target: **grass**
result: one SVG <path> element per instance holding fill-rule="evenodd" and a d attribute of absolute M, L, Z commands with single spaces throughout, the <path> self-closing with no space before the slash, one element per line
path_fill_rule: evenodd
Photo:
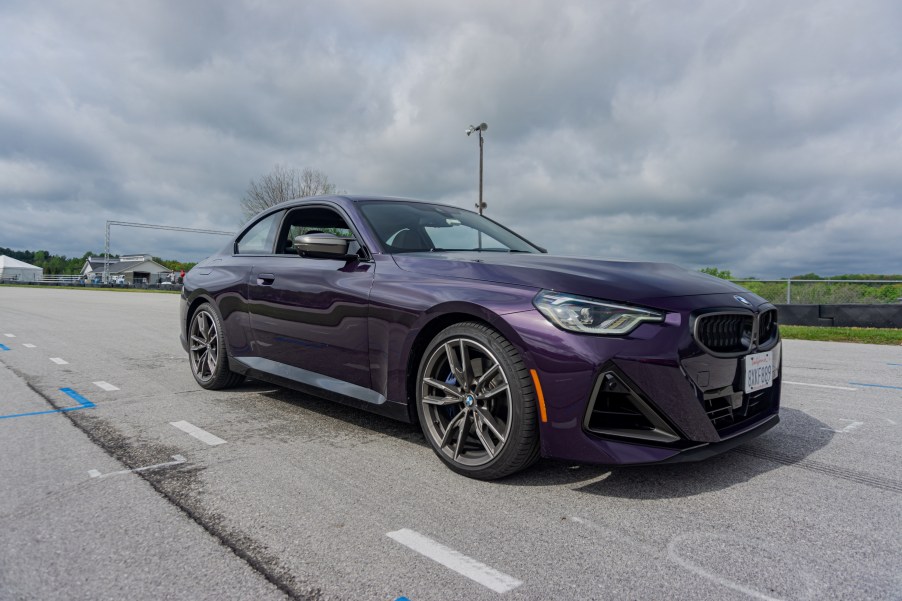
<path fill-rule="evenodd" d="M 902 345 L 902 329 L 878 328 L 823 327 L 780 325 L 781 336 L 786 339 L 794 339 L 820 341 L 847 342 L 872 344 L 895 345 Z"/>

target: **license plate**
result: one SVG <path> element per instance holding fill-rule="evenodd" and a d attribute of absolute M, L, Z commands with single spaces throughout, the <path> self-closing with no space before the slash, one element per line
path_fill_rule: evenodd
<path fill-rule="evenodd" d="M 749 393 L 766 388 L 771 387 L 773 380 L 773 350 L 768 352 L 753 354 L 745 357 L 745 380 L 744 389 L 745 393 Z"/>

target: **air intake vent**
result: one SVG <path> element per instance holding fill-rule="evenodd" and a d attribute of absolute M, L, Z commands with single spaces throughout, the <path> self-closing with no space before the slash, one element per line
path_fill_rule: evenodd
<path fill-rule="evenodd" d="M 720 313 L 702 315 L 697 318 L 694 331 L 697 342 L 705 349 L 716 354 L 741 353 L 749 351 L 751 344 L 752 332 L 754 324 L 754 317 L 749 314 Z"/>
<path fill-rule="evenodd" d="M 613 372 L 606 372 L 598 378 L 584 423 L 586 430 L 599 434 L 669 443 L 680 439 L 675 432 L 636 394 Z"/>

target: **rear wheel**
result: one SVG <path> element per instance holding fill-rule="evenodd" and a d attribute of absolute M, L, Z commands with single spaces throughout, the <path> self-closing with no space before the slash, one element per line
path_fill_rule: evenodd
<path fill-rule="evenodd" d="M 211 304 L 203 303 L 193 314 L 188 330 L 189 360 L 193 376 L 199 385 L 207 389 L 216 390 L 235 386 L 243 381 L 244 376 L 231 371 L 229 367 L 225 334 L 220 318 Z"/>
<path fill-rule="evenodd" d="M 454 471 L 478 479 L 497 479 L 526 468 L 538 459 L 539 453 L 535 392 L 529 373 L 514 346 L 495 330 L 478 323 L 461 323 L 449 327 L 438 334 L 428 346 L 422 358 L 417 377 L 417 410 L 424 434 L 438 456 Z"/>

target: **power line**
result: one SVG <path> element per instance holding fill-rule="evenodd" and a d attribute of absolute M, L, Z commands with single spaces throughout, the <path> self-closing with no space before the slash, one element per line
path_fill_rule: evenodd
<path fill-rule="evenodd" d="M 103 282 L 108 284 L 109 278 L 110 231 L 111 225 L 119 226 L 172 231 L 218 235 L 234 236 L 235 232 L 212 230 L 153 224 L 107 220 L 105 230 L 105 246 L 104 259 Z"/>

